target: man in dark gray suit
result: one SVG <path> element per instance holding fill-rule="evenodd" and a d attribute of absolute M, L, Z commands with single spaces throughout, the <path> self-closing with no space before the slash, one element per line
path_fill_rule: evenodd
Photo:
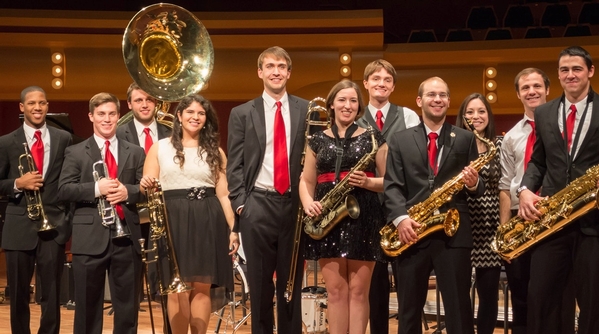
<path fill-rule="evenodd" d="M 395 87 L 397 76 L 396 72 L 392 64 L 382 58 L 369 63 L 365 68 L 363 83 L 369 94 L 369 103 L 363 116 L 356 122 L 360 126 L 366 128 L 371 127 L 381 132 L 386 139 L 394 133 L 419 124 L 420 120 L 417 114 L 411 109 L 390 103 L 389 98 Z M 376 262 L 373 272 L 369 294 L 370 310 L 370 332 L 375 333 L 389 333 L 389 302 L 390 286 L 388 270 L 388 263 Z M 396 273 L 396 267 L 392 261 L 394 276 Z M 383 194 L 380 194 L 381 204 L 383 204 Z"/>
<path fill-rule="evenodd" d="M 396 260 L 398 268 L 397 289 L 399 307 L 399 334 L 422 333 L 421 313 L 426 300 L 429 276 L 433 268 L 443 298 L 448 334 L 474 334 L 469 292 L 471 271 L 470 260 L 472 237 L 467 201 L 468 195 L 481 195 L 484 191 L 484 182 L 479 182 L 478 172 L 468 165 L 479 157 L 474 134 L 445 122 L 446 115 L 450 102 L 448 85 L 440 78 L 433 77 L 426 80 L 420 85 L 416 102 L 422 109 L 423 124 L 392 134 L 388 142 L 389 147 L 386 174 L 384 180 L 385 205 L 388 212 L 388 221 L 397 226 L 400 242 L 407 244 L 416 243 L 401 254 Z M 455 208 L 459 213 L 460 225 L 454 236 L 449 237 L 442 233 L 434 233 L 420 241 L 416 230 L 425 222 L 417 222 L 408 216 L 408 209 L 430 197 L 432 192 L 460 173 L 465 187 L 439 208 L 439 212 L 445 212 L 450 208 Z"/>
<path fill-rule="evenodd" d="M 75 316 L 74 333 L 98 334 L 102 333 L 102 316 L 105 280 L 107 270 L 108 275 L 112 306 L 114 310 L 114 333 L 137 333 L 140 285 L 139 277 L 141 268 L 140 246 L 137 240 L 141 237 L 136 203 L 142 199 L 139 184 L 142 174 L 145 155 L 142 148 L 123 140 L 118 140 L 115 135 L 119 113 L 119 99 L 108 93 L 98 93 L 90 100 L 89 119 L 93 123 L 94 135 L 88 139 L 67 149 L 60 179 L 58 197 L 63 200 L 74 202 L 76 207 L 73 219 L 72 247 L 75 288 Z M 130 236 L 116 238 L 116 223 L 106 227 L 98 209 L 98 200 L 106 199 L 114 209 L 115 217 L 119 218 L 124 228 L 130 232 Z M 93 175 L 94 163 L 101 160 L 106 164 L 109 176 L 96 180 Z M 100 175 L 104 174 L 100 168 Z"/>
<path fill-rule="evenodd" d="M 60 306 L 59 302 L 61 278 L 65 260 L 65 245 L 71 234 L 70 218 L 67 212 L 67 206 L 56 197 L 65 148 L 73 142 L 68 132 L 47 126 L 46 119 L 49 104 L 43 89 L 34 85 L 24 89 L 21 94 L 20 110 L 24 115 L 24 124 L 10 134 L 0 137 L 0 194 L 8 197 L 8 202 L 2 236 L 2 247 L 5 251 L 6 255 L 8 290 L 10 297 L 10 324 L 11 332 L 17 334 L 30 334 L 30 285 L 35 267 L 36 277 L 41 295 L 41 315 L 39 333 L 58 333 L 60 329 Z M 39 233 L 42 217 L 33 219 L 28 217 L 27 202 L 24 192 L 32 192 L 39 191 L 41 195 L 41 203 L 48 221 L 57 228 Z M 35 151 L 37 146 L 42 157 L 41 161 L 33 160 L 37 171 L 29 171 L 27 159 L 20 160 L 20 156 L 26 152 L 23 144 L 27 144 L 30 151 Z M 18 169 L 20 162 L 24 168 L 22 177 Z"/>
<path fill-rule="evenodd" d="M 252 333 L 273 333 L 273 298 L 275 291 L 273 276 L 276 272 L 277 320 L 277 332 L 282 333 L 298 334 L 302 332 L 301 306 L 301 281 L 304 258 L 300 255 L 297 263 L 291 263 L 291 257 L 299 199 L 298 186 L 302 168 L 301 159 L 305 140 L 304 136 L 307 101 L 286 93 L 286 83 L 291 74 L 292 62 L 286 51 L 279 47 L 272 47 L 265 50 L 258 58 L 258 76 L 263 80 L 264 90 L 260 97 L 232 109 L 229 120 L 227 178 L 231 202 L 242 237 L 248 268 L 248 282 L 251 293 L 252 315 Z M 295 282 L 291 302 L 287 303 L 284 296 L 291 266 L 296 266 Z M 281 166 L 275 147 L 279 144 L 286 148 Z M 280 137 L 275 136 L 277 124 L 282 124 L 285 128 Z"/>
<path fill-rule="evenodd" d="M 127 91 L 127 98 L 128 106 L 133 116 L 132 120 L 124 124 L 120 124 L 117 129 L 116 135 L 118 139 L 124 140 L 144 148 L 146 154 L 152 145 L 159 140 L 170 136 L 172 129 L 166 125 L 157 122 L 155 117 L 156 99 L 141 89 L 137 83 L 133 82 L 129 87 Z M 150 295 L 155 297 L 158 290 L 158 280 L 156 267 L 153 265 L 149 265 L 147 274 L 150 288 Z M 142 238 L 146 240 L 146 246 L 149 242 L 150 224 L 146 221 L 140 224 Z M 159 240 L 161 260 L 163 272 L 168 272 L 168 261 L 164 261 L 166 253 L 163 246 Z M 143 271 L 140 278 L 143 283 Z M 143 291 L 140 299 L 143 300 Z M 170 121 L 170 119 L 165 120 Z"/>
<path fill-rule="evenodd" d="M 146 153 L 150 149 L 151 145 L 159 140 L 170 136 L 171 130 L 168 126 L 158 123 L 155 119 L 154 115 L 156 104 L 156 99 L 149 95 L 139 87 L 136 83 L 132 83 L 129 87 L 127 93 L 127 98 L 128 106 L 133 115 L 133 119 L 117 128 L 117 137 L 142 147 Z"/>
<path fill-rule="evenodd" d="M 591 88 L 590 80 L 595 73 L 590 54 L 578 45 L 563 50 L 558 57 L 558 75 L 564 93 L 559 97 L 535 109 L 536 139 L 531 157 L 517 193 L 519 200 L 519 215 L 527 220 L 537 220 L 542 214 L 535 207 L 536 202 L 546 196 L 551 196 L 565 188 L 575 179 L 584 175 L 589 168 L 599 164 L 599 109 L 598 96 Z M 578 334 L 596 333 L 599 326 L 599 211 L 592 210 L 541 242 L 531 251 L 530 281 L 528 295 L 528 333 L 561 333 L 562 298 L 567 286 L 568 275 L 573 272 L 576 288 L 576 299 L 581 312 L 578 322 Z M 534 194 L 540 188 L 540 197 Z"/>

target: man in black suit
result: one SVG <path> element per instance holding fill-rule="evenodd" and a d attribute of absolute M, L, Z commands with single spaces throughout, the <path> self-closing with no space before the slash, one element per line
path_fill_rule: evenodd
<path fill-rule="evenodd" d="M 363 84 L 369 94 L 369 102 L 364 115 L 356 122 L 360 126 L 366 128 L 371 127 L 382 133 L 385 138 L 389 138 L 391 134 L 419 124 L 420 120 L 417 114 L 411 109 L 390 103 L 389 98 L 395 87 L 397 76 L 396 72 L 392 64 L 382 58 L 369 63 L 365 68 Z M 372 276 L 369 295 L 370 307 L 370 332 L 375 333 L 389 333 L 389 305 L 390 283 L 387 262 L 376 262 Z M 392 264 L 394 276 L 396 276 L 396 268 L 394 260 Z M 381 204 L 385 203 L 382 192 L 379 197 Z"/>
<path fill-rule="evenodd" d="M 116 135 L 118 139 L 124 140 L 142 147 L 146 153 L 154 143 L 159 140 L 170 136 L 172 129 L 166 125 L 157 122 L 155 118 L 156 99 L 141 89 L 137 83 L 133 82 L 129 87 L 127 91 L 127 98 L 128 106 L 133 116 L 132 120 L 124 124 L 119 125 L 117 129 Z M 148 279 L 151 291 L 150 295 L 155 296 L 158 290 L 157 273 L 155 266 L 151 265 L 148 268 Z M 146 241 L 146 245 L 149 245 L 150 224 L 142 221 L 140 225 L 142 236 Z M 160 261 L 165 262 L 161 268 L 165 272 L 169 272 L 168 261 Z M 164 248 L 160 248 L 161 255 L 164 254 Z M 160 259 L 166 259 L 163 255 Z M 141 298 L 143 301 L 143 292 Z M 143 278 L 140 278 L 143 283 Z"/>
<path fill-rule="evenodd" d="M 0 137 L 0 194 L 8 197 L 8 202 L 2 236 L 2 247 L 6 253 L 8 290 L 10 297 L 11 332 L 17 334 L 30 334 L 30 285 L 35 267 L 37 280 L 41 291 L 41 315 L 39 333 L 58 333 L 60 329 L 60 283 L 65 261 L 65 245 L 71 234 L 70 219 L 67 208 L 56 196 L 65 148 L 71 144 L 71 136 L 68 132 L 47 126 L 46 119 L 48 104 L 44 90 L 36 85 L 24 89 L 21 94 L 20 110 L 24 115 L 24 124 L 10 134 Z M 38 233 L 42 224 L 42 217 L 34 219 L 28 218 L 26 192 L 33 193 L 38 190 L 41 195 L 41 203 L 48 221 L 57 228 Z M 28 147 L 34 157 L 38 151 L 42 161 L 34 160 L 37 171 L 30 171 L 26 159 L 19 159 L 25 153 L 24 142 Z M 24 168 L 22 177 L 18 168 L 20 162 Z"/>
<path fill-rule="evenodd" d="M 565 188 L 575 179 L 583 175 L 591 167 L 599 164 L 599 110 L 598 95 L 591 89 L 590 79 L 595 74 L 591 57 L 586 50 L 578 46 L 573 46 L 563 50 L 559 55 L 558 76 L 564 92 L 562 96 L 538 107 L 535 112 L 536 139 L 532 155 L 517 193 L 519 200 L 519 215 L 526 220 L 536 220 L 542 215 L 535 207 L 535 202 L 546 196 L 551 196 Z M 599 211 L 592 210 L 541 242 L 531 252 L 531 263 L 528 302 L 528 333 L 561 333 L 562 298 L 567 284 L 568 275 L 573 274 L 576 287 L 576 298 L 580 311 L 577 332 L 583 334 L 596 333 L 599 326 L 599 243 Z M 540 197 L 533 193 L 540 189 Z"/>
<path fill-rule="evenodd" d="M 298 263 L 291 263 L 291 257 L 299 199 L 298 187 L 301 170 L 301 158 L 305 140 L 304 136 L 307 101 L 286 93 L 286 83 L 291 74 L 292 62 L 286 51 L 279 47 L 272 47 L 265 50 L 258 58 L 258 76 L 263 80 L 264 92 L 260 97 L 232 109 L 229 120 L 227 177 L 231 202 L 242 237 L 248 268 L 248 282 L 251 292 L 252 314 L 252 333 L 273 333 L 273 298 L 275 291 L 273 276 L 276 272 L 277 320 L 277 331 L 281 333 L 299 334 L 302 330 L 301 307 L 301 283 L 303 259 L 300 253 Z M 296 266 L 295 282 L 291 302 L 287 303 L 284 296 L 291 265 Z M 276 163 L 274 146 L 284 139 L 288 151 L 284 155 L 288 168 Z M 285 127 L 284 136 L 275 139 L 276 115 L 281 116 Z"/>
<path fill-rule="evenodd" d="M 448 85 L 440 78 L 433 77 L 426 80 L 420 85 L 416 102 L 422 109 L 423 124 L 392 134 L 388 142 L 389 148 L 384 186 L 385 204 L 388 211 L 388 221 L 396 225 L 401 243 L 416 243 L 419 238 L 415 231 L 423 222 L 417 222 L 408 216 L 408 209 L 430 197 L 431 193 L 461 172 L 465 188 L 455 194 L 449 202 L 442 205 L 437 211 L 444 212 L 453 207 L 459 212 L 460 225 L 455 235 L 451 238 L 442 233 L 434 233 L 408 248 L 396 260 L 398 268 L 397 289 L 399 307 L 399 334 L 422 333 L 420 319 L 427 295 L 429 275 L 433 269 L 443 298 L 448 334 L 465 334 L 474 333 L 469 291 L 471 274 L 470 257 L 472 238 L 467 202 L 468 195 L 481 195 L 484 191 L 484 182 L 479 182 L 478 172 L 468 164 L 478 158 L 476 139 L 472 132 L 444 123 L 450 102 Z"/>
<path fill-rule="evenodd" d="M 165 125 L 159 123 L 155 120 L 154 113 L 156 105 L 156 99 L 149 95 L 139 87 L 136 83 L 132 83 L 129 87 L 127 93 L 127 98 L 128 106 L 134 116 L 132 120 L 118 127 L 116 132 L 117 138 L 122 139 L 144 148 L 146 153 L 150 149 L 151 145 L 159 140 L 170 136 L 172 129 Z"/>
<path fill-rule="evenodd" d="M 114 316 L 114 333 L 136 333 L 139 304 L 140 282 L 139 278 L 141 267 L 140 246 L 137 240 L 141 237 L 138 214 L 135 205 L 141 198 L 139 187 L 145 156 L 142 148 L 125 141 L 117 139 L 115 135 L 119 113 L 119 100 L 114 95 L 106 93 L 98 93 L 90 101 L 89 119 L 93 123 L 94 135 L 88 139 L 67 149 L 61 175 L 58 195 L 62 200 L 74 202 L 76 207 L 73 219 L 73 234 L 71 251 L 73 255 L 73 269 L 75 285 L 75 316 L 74 333 L 102 333 L 103 292 L 107 270 Z M 99 215 L 98 202 L 104 198 L 109 202 L 124 229 L 130 231 L 130 236 L 115 238 L 117 222 L 107 227 Z M 96 180 L 93 175 L 93 163 L 103 160 L 107 167 L 109 176 Z"/>

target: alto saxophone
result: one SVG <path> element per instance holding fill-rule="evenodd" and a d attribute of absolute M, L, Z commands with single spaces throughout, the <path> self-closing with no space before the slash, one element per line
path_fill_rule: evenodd
<path fill-rule="evenodd" d="M 587 170 L 585 174 L 572 181 L 569 185 L 552 196 L 543 198 L 534 205 L 542 214 L 538 221 L 527 221 L 517 215 L 499 227 L 491 246 L 501 257 L 507 260 L 512 260 L 528 250 L 540 241 L 553 234 L 597 206 L 597 198 L 598 194 L 597 185 L 599 178 L 599 165 L 595 165 Z"/>
<path fill-rule="evenodd" d="M 448 181 L 441 187 L 437 189 L 430 195 L 428 199 L 413 206 L 407 211 L 410 218 L 421 224 L 419 228 L 415 230 L 419 240 L 437 231 L 443 229 L 446 235 L 451 237 L 456 233 L 459 227 L 459 214 L 456 208 L 449 209 L 446 213 L 436 214 L 441 206 L 450 201 L 455 194 L 462 190 L 464 186 L 463 174 L 462 172 Z M 399 239 L 399 234 L 397 229 L 393 223 L 389 221 L 379 232 L 381 236 L 380 244 L 383 251 L 388 256 L 395 257 L 399 255 L 412 245 L 403 243 Z M 476 130 L 473 130 L 474 135 L 487 146 L 487 152 L 476 160 L 470 163 L 470 167 L 474 168 L 477 172 L 494 158 L 496 154 L 496 147 L 491 140 L 485 138 L 479 135 Z M 464 122 L 470 126 L 469 119 Z"/>
<path fill-rule="evenodd" d="M 363 156 L 360 160 L 337 185 L 324 196 L 320 201 L 322 207 L 321 214 L 313 217 L 305 216 L 303 220 L 304 230 L 309 236 L 316 240 L 319 240 L 326 236 L 341 220 L 349 215 L 351 218 L 356 219 L 360 213 L 359 205 L 355 197 L 348 194 L 355 188 L 349 184 L 349 179 L 351 175 L 358 171 L 364 171 L 375 158 L 378 148 L 378 144 L 375 137 L 374 130 L 369 126 L 367 130 L 371 134 L 372 147 L 371 151 Z"/>

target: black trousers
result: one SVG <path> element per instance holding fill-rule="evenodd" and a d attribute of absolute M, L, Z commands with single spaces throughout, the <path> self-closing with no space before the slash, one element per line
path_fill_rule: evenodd
<path fill-rule="evenodd" d="M 65 246 L 57 244 L 52 238 L 45 239 L 41 234 L 36 248 L 30 251 L 6 250 L 8 292 L 10 296 L 10 319 L 11 332 L 15 334 L 30 334 L 30 286 L 33 275 L 36 269 L 36 280 L 39 284 L 41 291 L 40 295 L 41 315 L 39 333 L 59 333 L 60 327 L 60 285 L 65 259 Z"/>
<path fill-rule="evenodd" d="M 248 280 L 252 309 L 251 318 L 252 334 L 272 334 L 274 325 L 273 298 L 276 292 L 277 324 L 277 333 L 299 334 L 302 332 L 301 289 L 303 262 L 303 254 L 301 247 L 297 263 L 291 264 L 291 253 L 295 232 L 296 217 L 293 216 L 294 209 L 289 195 L 282 196 L 277 193 L 265 193 L 254 191 L 248 196 L 240 217 L 239 227 L 247 260 Z M 291 265 L 296 265 L 295 282 L 291 302 L 287 303 L 284 296 L 289 275 Z M 276 275 L 276 287 L 273 281 L 273 275 Z"/>

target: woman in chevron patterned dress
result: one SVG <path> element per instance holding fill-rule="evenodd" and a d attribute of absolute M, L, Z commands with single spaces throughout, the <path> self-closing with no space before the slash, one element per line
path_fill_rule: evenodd
<path fill-rule="evenodd" d="M 476 325 L 478 334 L 488 334 L 493 333 L 496 322 L 498 309 L 498 289 L 501 266 L 501 259 L 491 248 L 491 243 L 499 224 L 499 192 L 498 185 L 501 174 L 499 156 L 501 138 L 495 138 L 494 118 L 489 104 L 483 95 L 474 92 L 466 98 L 461 104 L 458 115 L 456 125 L 465 127 L 463 118 L 470 120 L 476 131 L 482 136 L 495 142 L 498 150 L 494 158 L 478 172 L 485 184 L 486 188 L 484 195 L 476 198 L 468 198 L 468 202 L 472 226 L 473 246 L 471 257 L 472 265 L 475 269 L 475 281 L 479 300 Z M 479 155 L 486 154 L 487 146 L 481 141 L 477 140 Z"/>

